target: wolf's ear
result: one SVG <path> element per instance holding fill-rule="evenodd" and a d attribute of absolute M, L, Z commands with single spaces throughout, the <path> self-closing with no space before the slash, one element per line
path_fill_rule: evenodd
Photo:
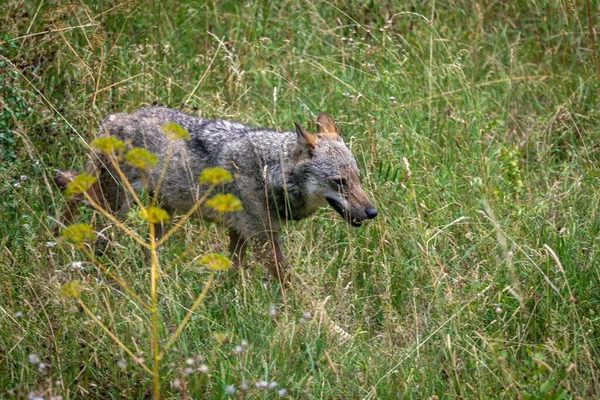
<path fill-rule="evenodd" d="M 299 154 L 297 155 L 306 154 L 311 155 L 317 141 L 317 137 L 315 135 L 311 134 L 302 127 L 298 123 L 294 122 L 296 129 L 298 149 Z"/>
<path fill-rule="evenodd" d="M 332 140 L 338 140 L 340 137 L 339 132 L 340 134 L 339 128 L 335 124 L 332 118 L 325 112 L 321 112 L 317 118 L 317 133 L 321 136 L 327 139 Z"/>

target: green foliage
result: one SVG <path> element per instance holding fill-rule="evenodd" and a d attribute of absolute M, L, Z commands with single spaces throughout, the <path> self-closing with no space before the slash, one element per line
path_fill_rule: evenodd
<path fill-rule="evenodd" d="M 342 345 L 320 328 L 318 316 L 304 315 L 293 290 L 279 291 L 278 282 L 267 280 L 254 260 L 241 273 L 221 274 L 197 266 L 202 255 L 228 253 L 221 224 L 187 223 L 164 243 L 158 256 L 158 335 L 166 339 L 187 316 L 212 273 L 215 283 L 160 363 L 164 398 L 223 398 L 230 385 L 240 398 L 273 398 L 281 387 L 293 398 L 594 398 L 600 395 L 599 271 L 600 87 L 588 28 L 586 2 L 531 1 L 477 2 L 370 1 L 286 2 L 191 1 L 167 2 L 32 2 L 17 0 L 3 4 L 0 35 L 0 178 L 0 398 L 44 397 L 145 398 L 151 381 L 134 359 L 150 360 L 151 322 L 146 308 L 138 303 L 149 302 L 148 252 L 138 243 L 146 238 L 147 221 L 137 218 L 137 204 L 123 223 L 140 234 L 134 239 L 106 218 L 91 212 L 78 218 L 96 222 L 99 235 L 73 247 L 50 236 L 50 226 L 65 201 L 50 179 L 56 169 L 83 170 L 88 145 L 104 116 L 156 102 L 206 118 L 224 118 L 291 131 L 294 121 L 310 121 L 323 110 L 332 115 L 355 154 L 365 189 L 379 210 L 379 217 L 355 231 L 328 209 L 299 224 L 285 223 L 284 250 L 295 272 L 302 276 L 332 317 L 355 337 Z M 75 300 L 60 299 L 60 288 L 79 280 L 80 298 L 98 318 L 92 321 Z M 94 321 L 101 322 L 135 353 L 133 359 Z M 129 144 L 108 141 L 108 152 L 119 157 Z M 174 141 L 188 137 L 178 126 L 166 126 Z M 591 1 L 591 18 L 600 15 L 600 3 Z M 127 293 L 106 271 L 132 286 Z M 229 181 L 217 176 L 204 182 L 216 185 Z M 278 382 L 277 390 L 262 389 L 262 383 Z M 46 367 L 30 363 L 32 352 Z"/>
<path fill-rule="evenodd" d="M 28 116 L 33 110 L 28 101 L 28 92 L 21 87 L 21 80 L 18 72 L 12 69 L 10 63 L 6 60 L 0 58 L 0 172 L 5 171 L 17 162 L 17 145 L 15 136 L 13 130 L 17 128 L 16 122 Z M 6 40 L 10 39 L 10 35 L 0 35 L 0 55 L 7 54 L 14 54 L 18 51 L 18 45 L 13 42 L 5 43 Z"/>

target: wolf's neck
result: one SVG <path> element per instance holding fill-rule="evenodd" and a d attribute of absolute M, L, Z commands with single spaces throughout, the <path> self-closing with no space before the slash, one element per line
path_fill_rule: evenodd
<path fill-rule="evenodd" d="M 310 207 L 309 192 L 308 187 L 310 174 L 308 163 L 297 162 L 295 154 L 295 143 L 284 145 L 283 150 L 278 158 L 271 160 L 267 165 L 267 193 L 271 210 L 282 220 L 297 220 L 305 218 L 314 212 L 315 208 Z"/>

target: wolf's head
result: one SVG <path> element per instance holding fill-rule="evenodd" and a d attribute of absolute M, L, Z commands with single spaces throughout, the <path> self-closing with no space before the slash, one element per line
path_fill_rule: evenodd
<path fill-rule="evenodd" d="M 355 227 L 361 226 L 364 220 L 375 218 L 378 213 L 376 209 L 367 197 L 360 183 L 360 172 L 353 156 L 341 138 L 338 128 L 328 114 L 322 112 L 317 119 L 317 134 L 313 135 L 296 123 L 298 157 L 307 163 L 308 179 L 307 185 L 309 197 L 326 200 L 348 223 Z"/>

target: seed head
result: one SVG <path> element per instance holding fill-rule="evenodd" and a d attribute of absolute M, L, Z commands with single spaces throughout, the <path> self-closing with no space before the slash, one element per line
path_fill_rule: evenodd
<path fill-rule="evenodd" d="M 232 385 L 229 385 L 225 387 L 225 394 L 228 395 L 233 395 L 237 392 L 236 388 Z"/>
<path fill-rule="evenodd" d="M 202 171 L 198 179 L 200 183 L 207 183 L 213 185 L 224 183 L 228 183 L 233 181 L 233 178 L 230 172 L 222 168 L 214 167 L 216 168 L 207 168 Z"/>
<path fill-rule="evenodd" d="M 207 266 L 211 269 L 215 271 L 228 270 L 231 266 L 231 261 L 224 256 L 220 254 L 214 253 L 204 255 L 200 260 L 199 263 Z"/>
<path fill-rule="evenodd" d="M 30 363 L 35 365 L 40 363 L 40 358 L 37 354 L 33 353 L 32 353 L 28 355 L 28 360 Z"/>

